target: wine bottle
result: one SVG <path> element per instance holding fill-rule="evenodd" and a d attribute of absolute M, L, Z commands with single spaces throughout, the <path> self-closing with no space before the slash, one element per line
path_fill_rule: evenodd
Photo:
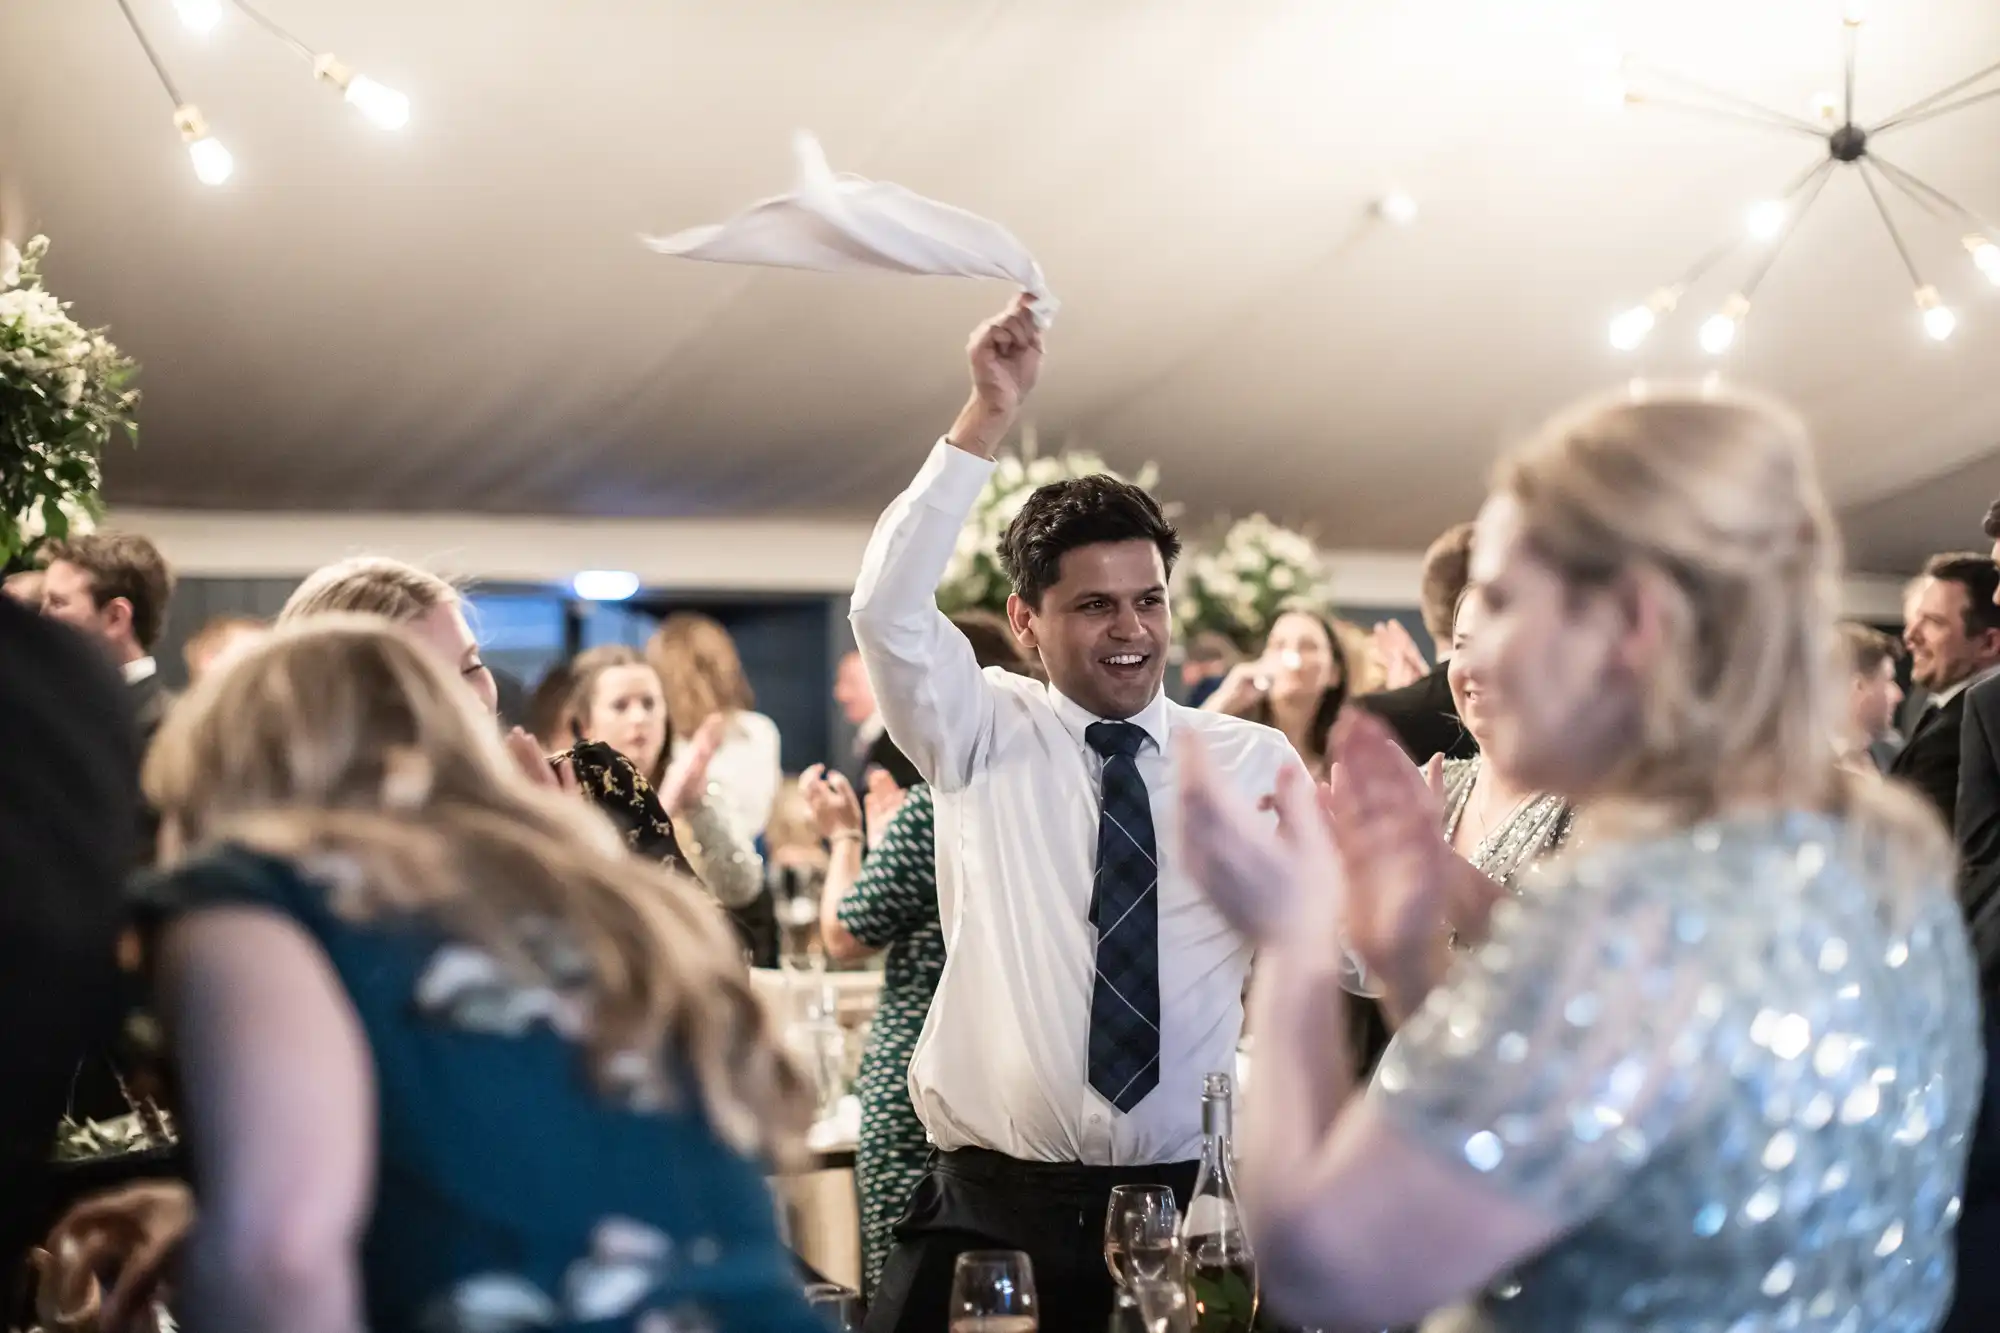
<path fill-rule="evenodd" d="M 1203 1149 L 1195 1185 L 1180 1231 L 1194 1333 L 1249 1333 L 1255 1327 L 1259 1292 L 1253 1252 L 1242 1222 L 1233 1180 L 1232 1115 L 1232 1085 L 1228 1073 L 1212 1073 L 1205 1076 L 1202 1105 Z"/>

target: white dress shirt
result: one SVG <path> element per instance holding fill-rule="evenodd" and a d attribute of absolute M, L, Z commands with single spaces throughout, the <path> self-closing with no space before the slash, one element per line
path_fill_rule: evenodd
<path fill-rule="evenodd" d="M 1159 859 L 1158 951 L 1161 1000 L 1161 1082 L 1131 1113 L 1121 1114 L 1088 1085 L 1086 1056 L 1097 936 L 1087 917 L 1096 859 L 1102 761 L 1084 739 L 1093 715 L 1046 684 L 996 668 L 980 672 L 969 644 L 935 605 L 934 591 L 992 464 L 940 441 L 908 490 L 883 515 L 867 548 L 850 618 L 891 737 L 930 783 L 934 793 L 938 896 L 948 959 L 909 1069 L 912 1104 L 939 1148 L 986 1147 L 1023 1160 L 1142 1166 L 1199 1157 L 1202 1076 L 1234 1069 L 1250 950 L 1180 867 L 1173 739 L 1186 731 L 1200 732 L 1219 771 L 1253 797 L 1272 792 L 1280 767 L 1303 767 L 1281 733 L 1257 723 L 1173 704 L 1162 695 L 1130 720 L 1148 733 L 1136 762 L 1149 791 Z"/>
<path fill-rule="evenodd" d="M 768 824 L 782 780 L 781 737 L 775 722 L 764 714 L 739 709 L 729 716 L 722 738 L 707 768 L 709 799 L 745 845 L 753 843 Z M 688 741 L 676 737 L 669 761 L 678 756 Z"/>
<path fill-rule="evenodd" d="M 157 675 L 157 663 L 155 658 L 150 655 L 124 662 L 121 667 L 125 683 L 134 684 Z"/>

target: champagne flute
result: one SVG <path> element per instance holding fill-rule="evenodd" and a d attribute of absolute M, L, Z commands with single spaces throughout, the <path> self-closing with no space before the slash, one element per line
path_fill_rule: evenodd
<path fill-rule="evenodd" d="M 1113 1279 L 1121 1287 L 1128 1287 L 1134 1275 L 1159 1276 L 1172 1254 L 1179 1220 L 1178 1205 L 1170 1188 L 1157 1185 L 1127 1185 L 1112 1188 L 1106 1213 L 1104 1253 Z"/>
<path fill-rule="evenodd" d="M 1016 1251 L 975 1251 L 959 1255 L 955 1265 L 949 1312 L 949 1333 L 1035 1333 L 1038 1328 L 1038 1306 L 1029 1255 Z"/>
<path fill-rule="evenodd" d="M 833 1333 L 859 1333 L 862 1326 L 863 1311 L 860 1295 L 833 1283 L 819 1283 L 806 1288 L 808 1304 Z"/>

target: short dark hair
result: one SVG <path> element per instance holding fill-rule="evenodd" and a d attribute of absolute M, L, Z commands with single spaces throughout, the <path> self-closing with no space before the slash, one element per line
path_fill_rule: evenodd
<path fill-rule="evenodd" d="M 77 566 L 89 577 L 94 604 L 100 608 L 108 601 L 123 597 L 131 605 L 133 636 L 141 648 L 150 652 L 163 630 L 175 579 L 164 557 L 150 540 L 138 534 L 105 531 L 54 541 L 44 548 L 43 566 L 59 561 Z"/>
<path fill-rule="evenodd" d="M 1983 532 L 1990 539 L 2000 541 L 2000 499 L 1996 499 L 1988 510 L 1983 521 Z"/>
<path fill-rule="evenodd" d="M 1839 627 L 1844 651 L 1850 669 L 1855 676 L 1872 676 L 1879 671 L 1883 663 L 1901 660 L 1900 644 L 1890 635 L 1858 622 L 1842 622 Z"/>
<path fill-rule="evenodd" d="M 1420 610 L 1425 627 L 1437 645 L 1448 645 L 1452 638 L 1457 607 L 1469 582 L 1469 560 L 1475 525 L 1469 521 L 1451 527 L 1434 541 L 1424 555 L 1420 586 Z"/>
<path fill-rule="evenodd" d="M 1037 609 L 1046 590 L 1060 579 L 1061 558 L 1074 548 L 1101 543 L 1146 539 L 1158 548 L 1166 573 L 1170 576 L 1181 549 L 1180 537 L 1152 496 L 1141 487 L 1103 473 L 1048 483 L 1036 489 L 1002 535 L 999 556 L 1016 595 Z"/>
<path fill-rule="evenodd" d="M 2000 631 L 2000 605 L 1995 604 L 1996 592 L 2000 592 L 2000 567 L 1989 556 L 1968 552 L 1939 554 L 1926 562 L 1924 576 L 1938 581 L 1956 583 L 1965 590 L 1967 598 L 1963 629 L 1969 637 L 1991 631 Z"/>

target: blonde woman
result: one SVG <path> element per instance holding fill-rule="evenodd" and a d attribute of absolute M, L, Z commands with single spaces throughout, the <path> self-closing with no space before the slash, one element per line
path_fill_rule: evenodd
<path fill-rule="evenodd" d="M 1803 432 L 1791 418 L 1755 404 L 1689 398 L 1614 402 L 1559 420 L 1504 462 L 1478 523 L 1472 570 L 1483 621 L 1464 652 L 1483 693 L 1487 750 L 1524 790 L 1559 794 L 1587 812 L 1572 847 L 1494 909 L 1488 941 L 1431 984 L 1424 972 L 1458 872 L 1391 732 L 1372 716 L 1343 722 L 1330 826 L 1297 784 L 1283 794 L 1288 834 L 1275 841 L 1192 754 L 1183 828 L 1210 894 L 1261 946 L 1256 984 L 1257 1096 L 1248 1103 L 1239 1182 L 1270 1303 L 1298 1322 L 1367 1329 L 1404 1325 L 1467 1297 L 1488 1330 L 1800 1330 L 1929 1333 L 1951 1299 L 1952 1233 L 1981 1078 L 1978 993 L 1941 830 L 1911 798 L 1841 771 L 1826 740 L 1846 693 L 1831 646 L 1837 545 Z M 1365 1096 L 1355 1097 L 1344 1056 L 1337 940 L 1344 937 L 1390 984 L 1392 1003 L 1413 1009 Z"/>
<path fill-rule="evenodd" d="M 677 758 L 676 780 L 662 801 L 636 763 L 607 746 L 581 746 L 547 757 L 538 742 L 518 726 L 505 739 L 517 765 L 534 783 L 578 790 L 625 831 L 634 850 L 674 869 L 689 869 L 727 906 L 753 899 L 761 883 L 761 868 L 750 840 L 709 797 L 707 768 L 721 739 L 720 728 L 694 729 L 685 752 Z M 467 619 L 458 589 L 444 579 L 406 563 L 386 557 L 356 557 L 321 568 L 302 582 L 279 614 L 280 625 L 334 612 L 383 616 L 460 676 L 487 713 L 497 712 L 498 692 Z"/>
<path fill-rule="evenodd" d="M 708 720 L 720 716 L 725 730 L 708 772 L 710 792 L 743 838 L 752 841 L 764 831 L 782 783 L 780 736 L 772 719 L 754 711 L 754 695 L 729 632 L 718 622 L 700 613 L 682 612 L 667 616 L 646 646 L 646 656 L 664 684 L 670 729 L 669 754 L 676 759 Z"/>
<path fill-rule="evenodd" d="M 170 717 L 147 767 L 147 788 L 181 857 L 145 895 L 164 916 L 156 980 L 187 1091 L 184 1115 L 201 1206 L 179 1273 L 189 1325 L 251 1333 L 392 1333 L 491 1329 L 813 1329 L 762 1178 L 809 1122 L 810 1096 L 778 1049 L 720 917 L 688 882 L 626 855 L 617 833 L 587 805 L 521 780 L 483 712 L 434 655 L 373 618 L 326 615 L 291 624 L 198 687 Z"/>

